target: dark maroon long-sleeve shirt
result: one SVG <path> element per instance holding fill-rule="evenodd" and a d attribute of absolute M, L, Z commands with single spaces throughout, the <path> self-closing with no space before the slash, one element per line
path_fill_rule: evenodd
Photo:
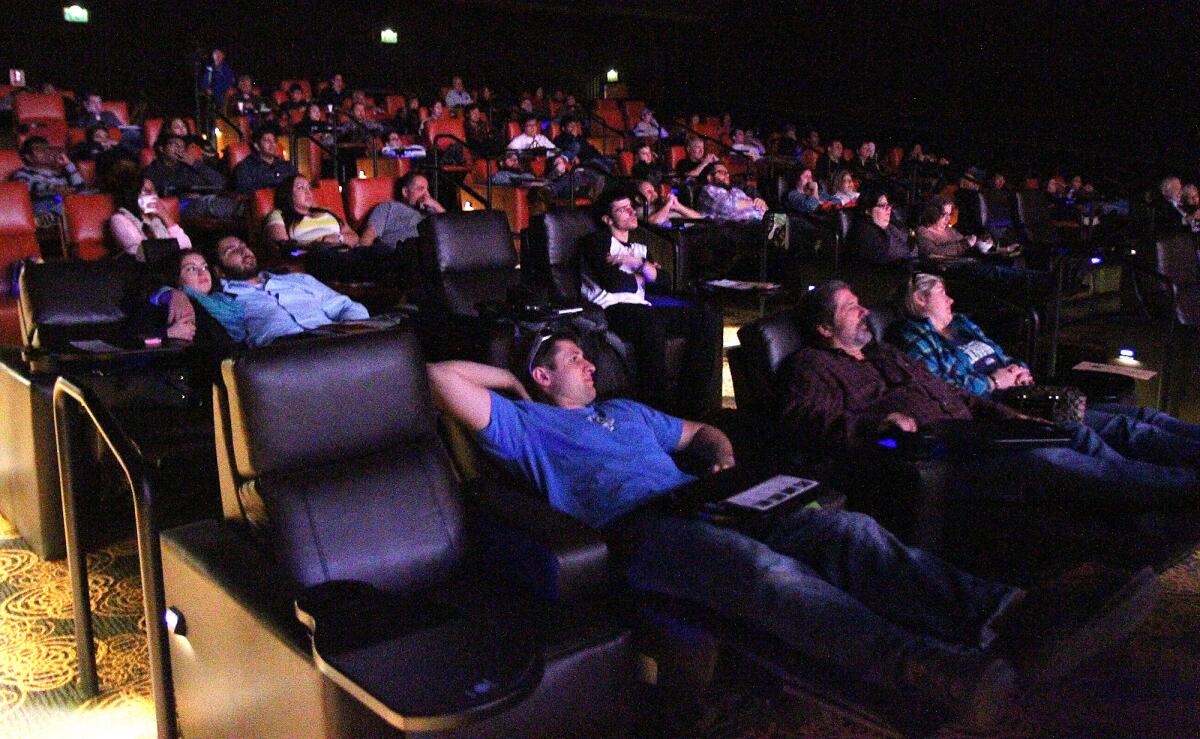
<path fill-rule="evenodd" d="M 1013 417 L 1014 412 L 991 401 L 974 396 L 937 378 L 922 364 L 911 359 L 893 346 L 873 342 L 863 349 L 865 359 L 859 360 L 839 349 L 812 347 L 802 348 L 786 360 L 779 373 L 784 393 L 783 419 L 788 429 L 805 446 L 831 451 L 843 450 L 855 446 L 879 430 L 882 420 L 892 412 L 903 413 L 915 419 L 919 426 L 947 419 L 969 420 L 975 417 Z"/>

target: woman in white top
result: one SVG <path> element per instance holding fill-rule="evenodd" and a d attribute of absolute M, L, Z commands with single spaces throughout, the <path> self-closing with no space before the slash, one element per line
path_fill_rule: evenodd
<path fill-rule="evenodd" d="M 109 219 L 109 229 L 120 253 L 127 254 L 140 261 L 144 261 L 143 242 L 147 239 L 176 239 L 181 249 L 190 249 L 192 245 L 190 239 L 180 226 L 159 208 L 158 197 L 153 183 L 148 179 L 143 179 L 139 173 L 133 172 L 118 186 L 115 196 L 116 210 Z"/>
<path fill-rule="evenodd" d="M 857 202 L 859 197 L 859 193 L 855 188 L 853 177 L 849 171 L 843 169 L 836 172 L 832 175 L 830 190 L 834 192 L 830 198 L 843 206 L 850 205 Z"/>
<path fill-rule="evenodd" d="M 307 178 L 297 175 L 283 180 L 275 191 L 275 209 L 268 216 L 264 225 L 268 238 L 277 242 L 293 241 L 303 244 L 341 244 L 357 247 L 359 239 L 357 234 L 331 211 L 315 206 L 311 186 Z"/>

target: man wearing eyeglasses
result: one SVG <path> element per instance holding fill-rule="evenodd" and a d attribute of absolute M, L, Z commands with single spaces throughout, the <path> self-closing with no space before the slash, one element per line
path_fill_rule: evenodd
<path fill-rule="evenodd" d="M 1053 680 L 1133 629 L 1154 604 L 1155 580 L 1149 567 L 1131 580 L 1121 573 L 1077 574 L 1041 593 L 977 579 L 923 551 L 907 547 L 865 514 L 803 506 L 741 523 L 717 524 L 701 517 L 672 512 L 652 503 L 695 479 L 679 469 L 671 455 L 683 451 L 715 472 L 735 465 L 732 445 L 721 431 L 709 425 L 673 417 L 627 399 L 597 401 L 593 366 L 571 334 L 558 333 L 534 339 L 524 368 L 539 400 L 532 400 L 523 383 L 508 370 L 462 360 L 427 365 L 430 390 L 439 409 L 472 431 L 484 451 L 537 488 L 554 508 L 604 533 L 632 589 L 698 602 L 727 617 L 744 620 L 774 635 L 793 649 L 851 679 L 919 695 L 953 710 L 963 726 L 980 728 L 992 723 L 1014 694 L 1019 679 Z M 1070 603 L 1107 603 L 1102 613 L 1074 606 Z"/>

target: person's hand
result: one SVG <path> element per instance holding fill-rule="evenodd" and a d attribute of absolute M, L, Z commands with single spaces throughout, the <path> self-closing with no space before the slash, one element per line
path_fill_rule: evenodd
<path fill-rule="evenodd" d="M 998 369 L 992 372 L 990 376 L 995 388 L 999 390 L 1011 388 L 1016 384 L 1017 374 L 1013 371 L 1014 365 L 1009 365 Z"/>
<path fill-rule="evenodd" d="M 708 153 L 702 158 L 701 163 L 707 165 L 718 161 L 718 157 L 713 153 Z"/>
<path fill-rule="evenodd" d="M 330 234 L 320 239 L 321 243 L 336 244 L 340 244 L 344 242 L 342 236 L 339 232 L 338 234 Z"/>
<path fill-rule="evenodd" d="M 65 168 L 73 163 L 65 151 L 64 152 L 60 152 L 56 158 L 56 161 L 59 166 Z"/>
<path fill-rule="evenodd" d="M 517 380 L 514 375 L 513 381 L 508 389 L 511 393 L 519 399 L 528 401 L 532 400 L 530 395 L 524 384 Z"/>
<path fill-rule="evenodd" d="M 194 340 L 196 329 L 195 321 L 184 321 L 170 324 L 167 329 L 167 334 L 168 338 L 190 341 Z"/>
<path fill-rule="evenodd" d="M 716 460 L 709 468 L 709 473 L 716 473 L 736 466 L 736 462 L 734 457 L 731 453 Z"/>
<path fill-rule="evenodd" d="M 907 433 L 916 433 L 918 426 L 916 420 L 912 417 L 906 414 L 898 412 L 893 412 L 884 417 L 880 424 L 880 430 L 885 431 L 891 428 L 896 428 Z"/>
<path fill-rule="evenodd" d="M 644 260 L 632 254 L 615 255 L 611 254 L 606 257 L 606 261 L 610 264 L 631 269 L 636 272 L 644 264 Z"/>
<path fill-rule="evenodd" d="M 358 246 L 359 242 L 359 238 L 357 234 L 351 230 L 342 232 L 342 243 L 350 247 Z"/>
<path fill-rule="evenodd" d="M 188 321 L 195 324 L 195 314 L 193 305 L 187 295 L 180 289 L 171 290 L 168 304 L 167 321 L 169 325 L 177 322 Z"/>
<path fill-rule="evenodd" d="M 665 203 L 668 207 L 675 207 L 679 205 L 678 197 L 673 191 L 667 195 Z"/>
<path fill-rule="evenodd" d="M 972 247 L 976 246 L 979 238 L 975 235 L 968 235 L 965 237 L 969 246 Z"/>
<path fill-rule="evenodd" d="M 1015 385 L 1032 385 L 1034 382 L 1033 376 L 1028 368 L 1018 365 L 1010 365 L 1010 367 L 1014 368 L 1015 380 Z"/>
<path fill-rule="evenodd" d="M 752 202 L 755 209 L 765 213 L 768 208 L 767 203 L 761 198 L 754 198 Z"/>

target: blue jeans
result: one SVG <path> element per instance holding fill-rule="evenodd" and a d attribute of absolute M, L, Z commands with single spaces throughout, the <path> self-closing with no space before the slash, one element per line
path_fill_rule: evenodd
<path fill-rule="evenodd" d="M 975 650 L 988 643 L 987 622 L 1017 589 L 971 577 L 927 552 L 905 546 L 869 516 L 850 512 L 800 508 L 734 529 L 690 518 L 644 514 L 621 526 L 616 536 L 627 547 L 627 574 L 631 587 L 700 603 L 728 617 L 746 620 L 776 636 L 806 657 L 828 663 L 852 678 L 887 685 L 900 673 L 902 656 L 915 648 Z"/>
<path fill-rule="evenodd" d="M 1188 437 L 1196 428 L 1151 410 L 1126 408 L 1132 415 L 1100 410 L 1103 406 L 1088 412 L 1087 423 L 1063 424 L 1073 437 L 1068 447 L 1030 449 L 1012 452 L 990 450 L 959 462 L 959 492 L 969 497 L 1042 501 L 1058 501 L 1149 509 L 1200 501 L 1197 471 L 1192 465 L 1200 458 L 1200 440 Z M 1170 432 L 1158 424 L 1184 431 L 1183 435 Z"/>

